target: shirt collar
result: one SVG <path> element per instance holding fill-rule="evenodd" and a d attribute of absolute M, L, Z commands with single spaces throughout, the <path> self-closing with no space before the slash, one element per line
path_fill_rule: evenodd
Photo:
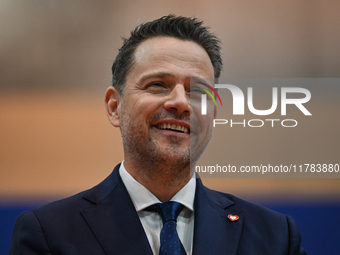
<path fill-rule="evenodd" d="M 150 191 L 132 177 L 124 167 L 124 160 L 120 166 L 119 173 L 124 184 L 128 192 L 137 211 L 141 211 L 147 207 L 156 203 L 161 203 L 157 197 L 153 195 Z M 179 191 L 175 194 L 171 200 L 178 202 L 182 204 L 192 211 L 194 211 L 194 201 L 196 186 L 196 178 L 192 177 L 186 185 Z"/>

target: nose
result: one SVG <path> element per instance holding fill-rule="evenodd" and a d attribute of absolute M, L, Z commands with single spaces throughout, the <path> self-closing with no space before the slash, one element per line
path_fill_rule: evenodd
<path fill-rule="evenodd" d="M 168 96 L 168 97 L 164 104 L 164 108 L 171 111 L 175 111 L 179 114 L 181 114 L 185 113 L 189 115 L 190 113 L 190 99 L 185 90 L 184 86 L 181 84 L 177 84 L 172 90 Z"/>

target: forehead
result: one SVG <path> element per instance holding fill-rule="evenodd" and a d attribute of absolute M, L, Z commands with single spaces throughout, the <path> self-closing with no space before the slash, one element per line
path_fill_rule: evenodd
<path fill-rule="evenodd" d="M 204 48 L 194 42 L 182 40 L 171 37 L 155 37 L 147 40 L 141 43 L 137 48 L 134 55 L 134 62 L 133 67 L 130 73 L 132 76 L 139 75 L 150 72 L 168 72 L 173 75 L 177 76 L 194 77 L 202 77 L 206 78 L 214 77 L 214 70 L 210 58 Z"/>

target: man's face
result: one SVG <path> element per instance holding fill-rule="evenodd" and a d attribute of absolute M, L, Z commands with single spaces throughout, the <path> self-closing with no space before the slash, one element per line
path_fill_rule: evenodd
<path fill-rule="evenodd" d="M 190 105 L 190 78 L 194 77 L 199 78 L 215 77 L 212 64 L 208 55 L 204 49 L 196 43 L 169 37 L 156 37 L 145 41 L 137 47 L 134 57 L 134 63 L 131 71 L 127 76 L 123 96 L 120 96 L 117 112 L 118 118 L 114 125 L 120 127 L 123 139 L 125 159 L 140 162 L 153 161 L 183 165 L 190 165 L 190 139 L 195 142 L 194 155 L 199 155 L 211 138 L 211 125 L 200 119 L 200 104 Z"/>

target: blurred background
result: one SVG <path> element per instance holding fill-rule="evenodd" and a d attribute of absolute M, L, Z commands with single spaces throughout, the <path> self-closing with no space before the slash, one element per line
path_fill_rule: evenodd
<path fill-rule="evenodd" d="M 111 67 L 122 41 L 136 25 L 171 13 L 202 19 L 222 40 L 224 70 L 221 77 L 252 78 L 340 78 L 340 2 L 333 0 L 252 0 L 146 1 L 116 0 L 112 1 L 18 0 L 0 0 L 0 221 L 0 255 L 8 254 L 14 221 L 21 212 L 76 193 L 94 186 L 104 179 L 123 158 L 122 145 L 119 130 L 113 128 L 107 120 L 104 107 L 104 94 L 111 81 Z M 211 188 L 230 193 L 290 215 L 298 222 L 303 238 L 303 245 L 309 254 L 338 254 L 340 246 L 337 240 L 340 234 L 340 179 L 222 179 L 203 179 L 204 183 Z M 309 144 L 323 131 L 322 125 L 310 129 Z M 340 152 L 340 143 L 332 143 L 332 154 Z M 241 151 L 248 144 L 240 142 L 234 151 Z M 278 145 L 286 138 L 282 135 L 280 140 L 275 140 Z M 339 108 L 333 108 L 335 116 Z M 261 153 L 262 148 L 260 144 L 257 148 Z M 255 141 L 247 140 L 250 144 Z"/>

